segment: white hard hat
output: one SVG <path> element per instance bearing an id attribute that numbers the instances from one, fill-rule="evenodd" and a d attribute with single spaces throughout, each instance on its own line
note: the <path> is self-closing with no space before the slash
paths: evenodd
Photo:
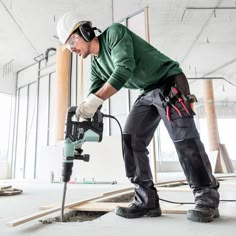
<path id="1" fill-rule="evenodd" d="M 75 12 L 71 11 L 66 13 L 62 16 L 59 19 L 57 25 L 57 34 L 60 40 L 63 44 L 65 44 L 70 35 L 75 29 L 79 27 L 80 23 L 79 16 L 77 12 Z"/>

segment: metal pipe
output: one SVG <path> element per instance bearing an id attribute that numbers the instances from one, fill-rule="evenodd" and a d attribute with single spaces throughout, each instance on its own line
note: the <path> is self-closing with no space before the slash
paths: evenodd
<path id="1" fill-rule="evenodd" d="M 56 48 L 50 47 L 52 48 L 48 48 L 45 53 L 45 58 L 46 62 L 48 62 L 49 52 L 52 51 L 56 51 Z"/>
<path id="2" fill-rule="evenodd" d="M 236 8 L 236 7 L 187 7 L 186 10 L 224 10 L 231 9 L 235 10 Z"/>

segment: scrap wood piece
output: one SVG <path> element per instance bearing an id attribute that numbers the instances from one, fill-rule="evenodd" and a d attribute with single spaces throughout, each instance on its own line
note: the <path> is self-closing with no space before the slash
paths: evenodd
<path id="1" fill-rule="evenodd" d="M 38 212 L 35 213 L 30 215 L 13 220 L 7 222 L 6 225 L 10 227 L 14 227 L 30 221 L 56 212 L 61 210 L 61 207 L 56 207 L 51 209 Z M 65 209 L 69 208 L 70 207 L 81 205 L 86 203 L 89 201 L 101 200 L 105 200 L 111 198 L 111 196 L 115 196 L 116 194 L 118 195 L 123 193 L 124 190 L 124 194 L 133 191 L 133 188 L 127 188 L 122 190 L 122 189 L 109 192 L 103 194 L 89 199 L 86 199 L 74 202 L 67 204 L 65 204 Z"/>
<path id="2" fill-rule="evenodd" d="M 14 227 L 22 224 L 35 219 L 40 218 L 47 215 L 54 213 L 61 210 L 61 207 L 56 207 L 48 210 L 37 212 L 33 214 L 23 217 L 18 218 L 14 220 L 9 221 L 5 224 L 10 227 Z M 98 197 L 97 197 L 80 201 L 81 202 L 73 202 L 65 205 L 65 209 L 69 207 L 73 207 L 73 206 L 87 202 L 87 201 L 96 199 L 102 197 L 100 196 Z"/>
<path id="3" fill-rule="evenodd" d="M 226 180 L 228 181 L 223 181 L 219 184 L 224 185 L 236 185 L 236 181 L 230 181 Z"/>
<path id="4" fill-rule="evenodd" d="M 98 202 L 88 201 L 88 202 L 82 205 L 76 206 L 74 206 L 70 208 L 71 210 L 80 211 L 93 211 L 110 212 L 114 211 L 114 210 L 117 206 L 126 207 L 131 203 L 125 202 Z M 165 204 L 161 204 L 161 207 L 163 214 L 185 214 L 189 208 L 190 207 L 185 204 L 177 204 L 163 203 Z"/>
<path id="5" fill-rule="evenodd" d="M 1 186 L 0 187 L 0 191 L 11 188 L 13 187 L 10 185 L 3 185 Z"/>
<path id="6" fill-rule="evenodd" d="M 112 201 L 113 198 L 121 197 L 122 196 L 133 192 L 134 188 L 132 187 L 130 188 L 126 188 L 112 191 L 104 193 L 100 196 L 95 198 L 89 199 L 86 200 L 88 201 L 79 201 L 78 200 L 77 205 L 75 203 L 75 206 L 80 205 L 88 202 L 89 201 L 97 201 L 95 202 L 102 201 Z M 52 208 L 59 207 L 58 204 L 50 204 L 52 205 L 48 205 L 40 206 L 39 210 L 47 210 Z M 68 206 L 68 208 L 71 208 L 71 206 Z M 66 206 L 65 207 L 66 209 Z"/>
<path id="7" fill-rule="evenodd" d="M 176 187 L 156 187 L 157 191 L 160 192 L 192 192 L 192 189 L 188 187 L 185 187 L 180 186 Z"/>
<path id="8" fill-rule="evenodd" d="M 226 147 L 225 144 L 219 144 L 219 151 L 224 162 L 226 167 L 227 173 L 234 173 L 234 168 L 233 166 L 230 158 Z"/>
<path id="9" fill-rule="evenodd" d="M 23 191 L 24 190 L 13 188 L 12 189 L 10 185 L 10 187 L 9 186 L 1 188 L 0 192 L 0 196 L 9 196 L 21 194 Z"/>
<path id="10" fill-rule="evenodd" d="M 179 180 L 168 181 L 162 182 L 157 182 L 154 184 L 156 188 L 157 187 L 169 187 L 173 186 L 173 187 L 181 185 L 188 185 L 187 181 L 185 180 L 187 179 L 181 179 Z M 220 180 L 232 179 L 236 178 L 236 172 L 234 175 L 233 173 L 229 174 L 224 174 L 224 173 L 219 174 L 215 173 L 214 175 L 217 180 L 222 181 Z"/>
<path id="11" fill-rule="evenodd" d="M 177 204 L 173 206 L 173 204 L 170 205 L 166 206 L 168 205 L 161 206 L 162 213 L 165 214 L 186 214 L 187 212 L 191 207 L 188 206 L 190 205 L 182 204 Z"/>
<path id="12" fill-rule="evenodd" d="M 163 187 L 168 186 L 166 187 L 177 186 L 187 184 L 187 183 L 186 179 L 182 179 L 182 180 L 167 181 L 165 182 L 155 183 L 155 186 L 161 186 Z"/>
<path id="13" fill-rule="evenodd" d="M 114 210 L 116 206 L 128 207 L 127 206 L 131 203 L 125 202 L 97 202 L 89 201 L 86 203 L 78 206 L 70 207 L 71 210 L 82 211 L 96 211 L 109 212 Z"/>
<path id="14" fill-rule="evenodd" d="M 215 174 L 215 176 L 218 181 L 222 181 L 230 179 L 236 179 L 236 174 L 225 174 L 227 175 L 223 174 L 219 174 L 221 175 Z"/>

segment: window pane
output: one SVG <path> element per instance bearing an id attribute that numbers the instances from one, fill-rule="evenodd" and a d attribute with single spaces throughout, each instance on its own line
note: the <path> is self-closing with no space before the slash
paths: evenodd
<path id="1" fill-rule="evenodd" d="M 37 139 L 37 164 L 39 160 L 40 162 L 40 156 L 42 147 L 47 145 L 48 125 L 48 93 L 49 89 L 48 76 L 47 76 L 40 78 L 39 87 L 39 92 L 38 111 L 38 120 Z"/>
<path id="2" fill-rule="evenodd" d="M 23 87 L 25 88 L 21 88 L 19 92 L 19 112 L 17 130 L 17 136 L 16 153 L 16 157 L 15 155 L 16 160 L 15 177 L 18 178 L 23 178 L 24 172 L 24 162 L 25 154 L 26 128 L 27 108 L 27 87 Z"/>
<path id="3" fill-rule="evenodd" d="M 128 90 L 126 89 L 121 89 L 121 90 L 110 98 L 110 114 L 116 117 L 121 123 L 123 128 L 124 121 L 120 121 L 122 120 L 120 119 L 124 120 L 128 113 L 129 108 L 128 105 Z M 112 134 L 117 133 L 117 126 L 115 126 L 111 125 L 111 135 L 114 135 Z"/>
<path id="4" fill-rule="evenodd" d="M 0 131 L 1 129 L 0 136 L 0 161 L 4 161 L 7 160 L 8 156 L 8 147 L 9 133 L 10 121 L 9 117 L 11 116 L 11 96 L 6 94 L 0 93 L 0 100 L 1 114 L 5 114 L 0 116 Z"/>
<path id="5" fill-rule="evenodd" d="M 25 178 L 28 178 L 33 179 L 34 177 L 34 173 L 35 155 L 35 151 L 36 131 L 36 120 L 37 110 L 36 103 L 37 85 L 36 83 L 29 85 L 29 91 L 28 108 L 27 127 L 27 132 L 26 147 L 26 151 L 25 170 Z"/>
<path id="6" fill-rule="evenodd" d="M 135 15 L 128 19 L 128 28 L 130 29 L 138 35 L 145 40 L 146 40 L 145 25 L 145 15 L 144 11 L 140 12 L 139 14 Z"/>
<path id="7" fill-rule="evenodd" d="M 50 78 L 50 102 L 49 119 L 49 139 L 48 144 L 51 145 L 55 145 L 55 112 L 55 104 L 56 80 L 56 75 L 57 74 L 53 73 Z"/>

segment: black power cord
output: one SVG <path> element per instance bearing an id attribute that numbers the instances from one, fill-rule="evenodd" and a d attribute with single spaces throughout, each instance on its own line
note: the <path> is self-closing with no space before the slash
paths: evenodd
<path id="1" fill-rule="evenodd" d="M 184 202 L 172 201 L 160 198 L 158 199 L 161 201 L 162 201 L 174 204 L 196 204 L 193 202 Z M 221 202 L 236 202 L 236 199 L 223 199 L 221 200 L 219 201 Z"/>
<path id="2" fill-rule="evenodd" d="M 115 120 L 117 123 L 119 127 L 121 135 L 121 139 L 122 151 L 123 159 L 124 157 L 124 149 L 123 140 L 124 142 L 123 137 L 123 133 L 121 125 L 117 118 L 111 115 L 106 114 L 102 114 L 104 118 L 105 117 L 110 118 Z"/>

